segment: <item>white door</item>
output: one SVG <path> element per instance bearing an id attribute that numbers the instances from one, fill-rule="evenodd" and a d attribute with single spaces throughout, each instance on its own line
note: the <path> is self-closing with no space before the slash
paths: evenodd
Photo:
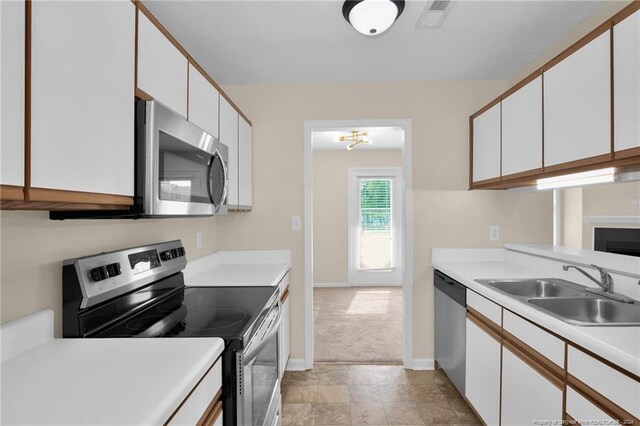
<path id="1" fill-rule="evenodd" d="M 238 203 L 240 209 L 251 209 L 253 204 L 252 197 L 252 133 L 252 126 L 240 116 L 239 120 L 238 133 Z"/>
<path id="2" fill-rule="evenodd" d="M 548 167 L 611 153 L 611 90 L 610 33 L 606 32 L 595 39 L 544 73 L 544 166 Z"/>
<path id="3" fill-rule="evenodd" d="M 350 168 L 349 173 L 348 268 L 348 280 L 350 285 L 400 285 L 402 281 L 402 267 L 403 263 L 402 248 L 402 181 L 401 168 L 378 168 L 372 169 Z"/>
<path id="4" fill-rule="evenodd" d="M 228 147 L 228 172 L 229 178 L 228 187 L 227 204 L 229 209 L 237 209 L 239 204 L 238 173 L 238 137 L 239 117 L 238 113 L 228 101 L 222 96 L 220 96 L 220 126 L 219 131 L 220 137 L 220 141 Z"/>
<path id="5" fill-rule="evenodd" d="M 189 63 L 188 105 L 189 103 L 188 114 L 188 120 L 194 123 L 208 133 L 217 138 L 219 137 L 219 94 L 215 87 L 193 66 Z"/>
<path id="6" fill-rule="evenodd" d="M 128 1 L 94 2 L 40 2 L 32 2 L 31 111 L 31 187 L 130 196 L 134 194 L 134 101 L 135 5 Z"/>
<path id="7" fill-rule="evenodd" d="M 499 103 L 480 115 L 473 119 L 473 163 L 472 178 L 473 182 L 481 182 L 490 179 L 501 177 L 501 104 Z"/>
<path id="8" fill-rule="evenodd" d="M 502 377 L 502 426 L 514 426 L 534 424 L 536 420 L 558 421 L 559 425 L 563 415 L 563 394 L 562 390 L 540 374 L 508 349 L 503 346 Z"/>
<path id="9" fill-rule="evenodd" d="M 640 10 L 614 26 L 614 44 L 613 48 L 614 58 L 614 143 L 615 151 L 621 151 L 627 149 L 635 148 L 640 146 Z"/>

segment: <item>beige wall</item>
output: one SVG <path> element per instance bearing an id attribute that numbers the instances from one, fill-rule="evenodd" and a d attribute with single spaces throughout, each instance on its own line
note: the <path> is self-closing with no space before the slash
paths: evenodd
<path id="1" fill-rule="evenodd" d="M 287 248 L 292 250 L 291 308 L 292 312 L 292 359 L 304 358 L 304 233 L 290 230 L 291 215 L 304 215 L 304 120 L 394 119 L 399 118 L 413 119 L 413 166 L 414 308 L 414 358 L 433 358 L 433 284 L 430 263 L 431 249 L 435 247 L 499 247 L 505 242 L 552 242 L 552 200 L 550 192 L 514 194 L 503 191 L 468 191 L 468 116 L 507 87 L 500 81 L 478 82 L 433 82 L 368 83 L 299 85 L 253 85 L 229 86 L 224 89 L 252 119 L 254 126 L 254 209 L 251 213 L 218 218 L 218 249 Z M 489 226 L 493 224 L 501 225 L 501 241 L 489 242 Z"/>
<path id="2" fill-rule="evenodd" d="M 76 257 L 133 246 L 176 239 L 182 239 L 189 260 L 216 251 L 216 218 L 145 220 L 99 220 L 49 221 L 47 212 L 22 212 L 2 211 L 0 215 L 0 321 L 4 322 L 46 308 L 51 308 L 54 312 L 56 336 L 61 336 L 62 304 L 62 260 Z M 203 246 L 200 250 L 196 248 L 196 234 L 199 230 L 203 235 Z"/>
<path id="3" fill-rule="evenodd" d="M 560 245 L 572 248 L 582 248 L 583 220 L 583 207 L 582 188 L 569 188 L 562 191 L 562 208 L 561 212 L 562 218 L 562 230 L 563 236 Z"/>
<path id="4" fill-rule="evenodd" d="M 609 0 L 594 14 L 572 29 L 563 37 L 543 52 L 535 59 L 531 63 L 524 67 L 509 79 L 508 84 L 512 86 L 530 74 L 563 51 L 628 5 L 634 0 Z"/>
<path id="5" fill-rule="evenodd" d="M 314 283 L 348 283 L 348 168 L 353 167 L 402 167 L 402 152 L 398 150 L 355 150 L 351 151 L 344 150 L 322 150 L 314 151 L 313 156 L 314 179 L 313 186 L 313 214 L 314 220 L 313 241 Z"/>

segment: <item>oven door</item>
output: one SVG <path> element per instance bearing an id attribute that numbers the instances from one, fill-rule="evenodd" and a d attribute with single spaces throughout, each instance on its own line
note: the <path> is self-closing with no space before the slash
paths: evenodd
<path id="1" fill-rule="evenodd" d="M 262 326 L 255 332 L 254 337 L 242 356 L 242 374 L 238 379 L 238 424 L 261 426 L 271 426 L 278 423 L 280 418 L 280 392 L 278 342 L 282 311 L 279 301 L 266 316 Z"/>
<path id="2" fill-rule="evenodd" d="M 145 141 L 146 148 L 145 171 L 145 187 L 144 200 L 145 216 L 181 216 L 185 215 L 206 216 L 214 214 L 217 208 L 214 201 L 219 202 L 219 193 L 213 194 L 212 189 L 213 176 L 226 176 L 226 166 L 220 161 L 219 142 L 215 138 L 173 111 L 154 101 L 148 101 L 146 106 Z"/>

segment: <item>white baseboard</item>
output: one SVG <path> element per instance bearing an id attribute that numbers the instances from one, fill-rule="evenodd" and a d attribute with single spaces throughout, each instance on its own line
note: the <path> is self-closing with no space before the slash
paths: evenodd
<path id="1" fill-rule="evenodd" d="M 286 366 L 285 370 L 288 371 L 304 371 L 306 370 L 305 365 L 305 360 L 303 359 L 289 359 Z"/>
<path id="2" fill-rule="evenodd" d="M 414 359 L 413 362 L 412 367 L 413 365 L 413 370 L 434 370 L 435 368 L 435 364 L 433 359 Z"/>
<path id="3" fill-rule="evenodd" d="M 313 283 L 313 287 L 316 288 L 331 288 L 346 287 L 351 286 L 347 283 Z"/>

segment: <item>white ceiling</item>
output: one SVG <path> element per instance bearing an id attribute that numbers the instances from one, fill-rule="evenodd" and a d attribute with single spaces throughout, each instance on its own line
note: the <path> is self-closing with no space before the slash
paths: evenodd
<path id="1" fill-rule="evenodd" d="M 249 1 L 144 0 L 145 4 L 219 84 L 326 82 L 466 79 L 477 80 L 509 78 L 566 33 L 600 8 L 607 0 L 517 0 L 501 1 L 457 0 L 440 29 L 417 29 L 416 24 L 428 0 L 408 1 L 403 13 L 391 29 L 378 38 L 368 38 L 357 33 L 343 18 L 341 13 L 342 1 L 327 0 Z"/>
<path id="2" fill-rule="evenodd" d="M 346 136 L 350 134 L 352 130 L 357 130 L 361 132 L 366 132 L 371 140 L 371 144 L 359 144 L 353 150 L 401 150 L 404 145 L 404 130 L 399 127 L 359 127 L 357 128 L 342 128 L 328 129 L 320 131 L 314 131 L 312 135 L 312 146 L 314 150 L 345 150 L 350 143 L 346 142 L 335 141 L 341 136 Z"/>

